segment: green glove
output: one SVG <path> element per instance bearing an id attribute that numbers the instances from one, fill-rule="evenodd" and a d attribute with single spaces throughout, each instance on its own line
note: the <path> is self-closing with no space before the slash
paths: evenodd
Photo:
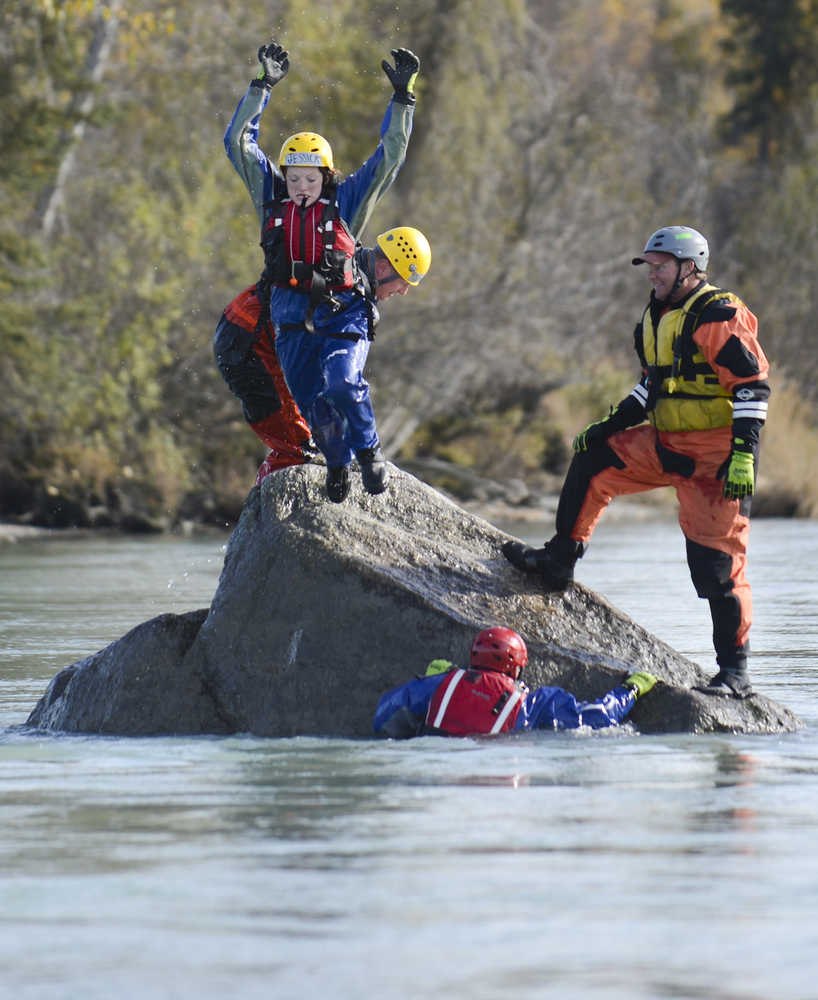
<path id="1" fill-rule="evenodd" d="M 428 664 L 425 675 L 426 677 L 446 672 L 453 668 L 453 663 L 445 659 L 434 659 Z"/>
<path id="2" fill-rule="evenodd" d="M 384 59 L 381 64 L 395 91 L 394 98 L 398 103 L 409 104 L 414 104 L 416 100 L 413 89 L 420 65 L 418 57 L 408 49 L 400 48 L 391 50 L 391 55 L 395 61 L 394 68 Z"/>
<path id="3" fill-rule="evenodd" d="M 623 682 L 625 686 L 632 689 L 637 699 L 647 693 L 653 688 L 657 681 L 656 677 L 647 672 L 637 672 L 627 676 Z"/>
<path id="4" fill-rule="evenodd" d="M 723 491 L 723 496 L 729 499 L 740 499 L 754 494 L 754 458 L 751 451 L 741 450 L 745 443 L 742 439 L 736 438 L 733 443 L 733 447 L 727 468 Z"/>
<path id="5" fill-rule="evenodd" d="M 288 52 L 273 40 L 270 44 L 261 46 L 258 51 L 258 60 L 261 65 L 257 78 L 263 81 L 266 86 L 272 87 L 286 75 L 289 69 Z"/>

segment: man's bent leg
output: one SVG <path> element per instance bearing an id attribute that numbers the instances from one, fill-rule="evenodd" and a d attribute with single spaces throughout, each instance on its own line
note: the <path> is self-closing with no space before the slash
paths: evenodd
<path id="1" fill-rule="evenodd" d="M 516 541 L 505 543 L 501 551 L 520 570 L 540 574 L 547 590 L 563 590 L 572 584 L 575 564 L 583 555 L 595 527 L 607 506 L 615 496 L 640 492 L 669 484 L 669 478 L 660 465 L 655 450 L 655 433 L 649 425 L 618 432 L 611 439 L 574 456 L 565 479 L 558 504 L 555 536 L 540 549 L 531 548 Z"/>
<path id="2" fill-rule="evenodd" d="M 281 410 L 282 402 L 272 377 L 254 351 L 255 333 L 232 323 L 222 316 L 214 336 L 213 347 L 215 360 L 221 374 L 233 394 L 241 401 L 244 418 L 251 425 Z"/>
<path id="3" fill-rule="evenodd" d="M 280 400 L 280 408 L 276 415 L 280 423 L 273 435 L 281 441 L 294 446 L 304 454 L 302 446 L 308 445 L 311 435 L 310 428 L 301 413 L 288 387 L 275 349 L 274 332 L 268 323 L 264 325 L 253 347 L 253 352 L 260 361 L 272 380 Z M 305 461 L 310 456 L 308 447 Z M 259 430 L 253 427 L 254 431 L 260 436 Z"/>

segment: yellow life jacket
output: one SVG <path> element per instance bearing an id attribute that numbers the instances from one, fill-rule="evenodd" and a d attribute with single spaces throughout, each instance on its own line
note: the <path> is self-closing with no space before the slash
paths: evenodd
<path id="1" fill-rule="evenodd" d="M 668 310 L 659 320 L 658 330 L 654 331 L 650 307 L 646 309 L 636 335 L 637 348 L 651 381 L 648 407 L 650 420 L 659 431 L 705 430 L 732 425 L 732 394 L 720 384 L 718 377 L 695 343 L 693 336 L 705 307 L 716 301 L 737 305 L 742 302 L 734 294 L 705 283 L 679 307 Z"/>

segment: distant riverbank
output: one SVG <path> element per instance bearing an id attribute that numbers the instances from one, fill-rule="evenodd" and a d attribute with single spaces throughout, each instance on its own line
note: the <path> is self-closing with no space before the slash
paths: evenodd
<path id="1" fill-rule="evenodd" d="M 84 529 L 53 529 L 31 526 L 0 523 L 0 543 L 14 543 L 19 541 L 52 536 L 62 538 L 75 534 L 86 533 Z"/>
<path id="2" fill-rule="evenodd" d="M 501 496 L 493 496 L 465 499 L 437 487 L 450 500 L 467 511 L 502 528 L 523 522 L 535 524 L 541 522 L 553 527 L 558 500 L 558 494 L 537 495 L 522 503 L 514 503 Z M 106 524 L 93 527 L 51 527 L 0 522 L 0 544 L 36 539 L 97 537 L 106 532 L 116 536 L 142 534 L 146 533 L 140 523 L 138 531 L 128 527 Z M 668 488 L 637 495 L 617 498 L 605 514 L 606 520 L 637 521 L 676 517 L 676 503 L 673 491 Z M 155 530 L 149 534 L 163 534 L 187 537 L 202 534 L 230 534 L 236 521 L 224 521 L 223 526 L 204 521 L 186 520 L 174 526 Z M 792 505 L 773 494 L 762 493 L 754 498 L 753 518 L 795 516 Z"/>

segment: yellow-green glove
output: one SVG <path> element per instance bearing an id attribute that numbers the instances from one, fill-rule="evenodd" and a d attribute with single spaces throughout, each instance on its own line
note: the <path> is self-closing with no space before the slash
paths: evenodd
<path id="1" fill-rule="evenodd" d="M 427 665 L 425 676 L 430 676 L 446 672 L 453 668 L 453 663 L 445 659 L 434 659 Z"/>
<path id="2" fill-rule="evenodd" d="M 740 499 L 754 494 L 754 458 L 752 452 L 741 450 L 745 443 L 742 439 L 736 438 L 733 443 L 733 447 L 727 468 L 723 490 L 724 497 L 731 499 Z"/>
<path id="3" fill-rule="evenodd" d="M 623 682 L 625 686 L 632 689 L 637 699 L 641 697 L 652 689 L 657 682 L 657 678 L 648 672 L 637 672 L 627 676 Z"/>

